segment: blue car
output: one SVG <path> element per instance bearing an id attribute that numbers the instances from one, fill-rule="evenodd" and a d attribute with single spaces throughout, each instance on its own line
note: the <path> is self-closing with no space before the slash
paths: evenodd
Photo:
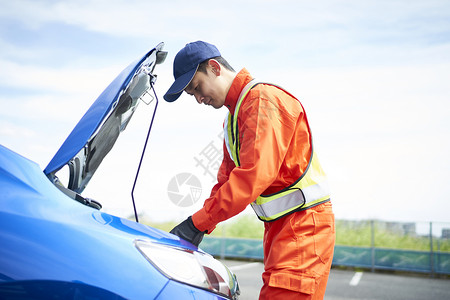
<path id="1" fill-rule="evenodd" d="M 36 163 L 0 145 L 0 299 L 238 299 L 239 289 L 235 275 L 223 264 L 195 246 L 171 234 L 139 223 L 136 215 L 136 222 L 101 212 L 101 204 L 82 195 L 83 191 L 104 158 L 113 146 L 120 133 L 124 130 L 143 96 L 153 91 L 156 78 L 154 71 L 156 65 L 162 63 L 167 55 L 161 43 L 122 71 L 97 99 L 75 127 L 43 172 Z M 63 167 L 71 173 L 66 184 L 58 178 L 58 173 Z"/>

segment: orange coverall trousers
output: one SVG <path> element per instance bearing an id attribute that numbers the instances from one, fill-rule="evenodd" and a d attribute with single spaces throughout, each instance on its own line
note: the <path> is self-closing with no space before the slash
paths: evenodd
<path id="1" fill-rule="evenodd" d="M 273 300 L 280 299 L 284 300 L 295 299 L 323 299 L 325 292 L 333 256 L 335 240 L 335 225 L 331 202 L 326 203 L 301 211 L 293 213 L 275 221 L 265 223 L 264 246 L 264 261 L 265 271 L 262 276 L 263 284 L 259 299 L 264 300 L 268 299 Z"/>

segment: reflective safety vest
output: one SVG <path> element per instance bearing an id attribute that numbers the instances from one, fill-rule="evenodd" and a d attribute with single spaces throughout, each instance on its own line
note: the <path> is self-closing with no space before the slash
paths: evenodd
<path id="1" fill-rule="evenodd" d="M 330 200 L 330 195 L 328 183 L 326 176 L 320 165 L 312 146 L 312 139 L 310 136 L 311 148 L 311 157 L 305 171 L 294 183 L 278 192 L 268 195 L 260 195 L 251 205 L 260 220 L 268 222 L 273 221 L 296 211 L 303 210 L 320 204 Z M 243 100 L 251 89 L 258 84 L 262 83 L 252 79 L 244 88 L 241 92 L 233 115 L 228 112 L 224 124 L 224 132 L 225 142 L 229 155 L 238 168 L 240 165 L 239 155 L 240 145 L 237 118 L 239 110 Z M 268 83 L 263 83 L 272 85 L 284 91 L 281 87 Z M 306 118 L 307 126 L 310 132 L 309 124 Z"/>

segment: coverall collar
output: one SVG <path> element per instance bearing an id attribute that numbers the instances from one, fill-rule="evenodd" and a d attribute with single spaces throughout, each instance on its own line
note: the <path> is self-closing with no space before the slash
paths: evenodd
<path id="1" fill-rule="evenodd" d="M 236 76 L 233 81 L 231 86 L 226 97 L 224 105 L 228 108 L 231 114 L 234 114 L 235 109 L 238 99 L 239 96 L 242 90 L 246 85 L 249 82 L 253 79 L 249 72 L 244 68 L 236 75 Z"/>

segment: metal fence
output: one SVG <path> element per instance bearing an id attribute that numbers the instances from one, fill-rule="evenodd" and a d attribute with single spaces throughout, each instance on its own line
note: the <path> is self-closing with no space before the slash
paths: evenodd
<path id="1" fill-rule="evenodd" d="M 353 221 L 337 220 L 336 225 L 336 245 L 334 251 L 333 266 L 359 267 L 374 270 L 406 271 L 413 272 L 428 273 L 433 276 L 437 274 L 450 275 L 450 223 L 408 223 L 373 221 Z M 263 260 L 263 247 L 261 239 L 247 239 L 227 237 L 205 237 L 200 246 L 204 250 L 213 255 L 220 257 Z"/>

